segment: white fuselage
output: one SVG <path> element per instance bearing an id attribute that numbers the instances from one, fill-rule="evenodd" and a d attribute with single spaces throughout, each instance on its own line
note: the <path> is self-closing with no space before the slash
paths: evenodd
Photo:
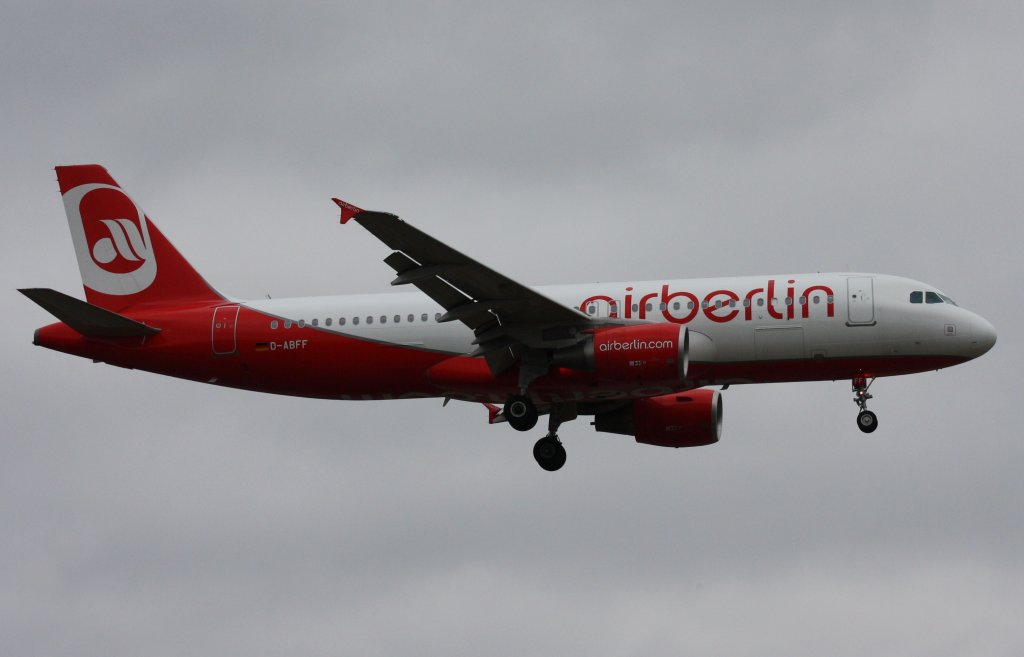
<path id="1" fill-rule="evenodd" d="M 925 302 L 926 293 L 941 294 L 934 287 L 906 278 L 875 274 L 827 273 L 546 286 L 534 288 L 551 299 L 595 317 L 615 317 L 647 321 L 686 324 L 697 337 L 694 359 L 720 363 L 869 357 L 938 356 L 972 358 L 989 349 L 996 336 L 987 320 L 948 301 Z M 378 294 L 257 300 L 244 302 L 244 306 L 277 319 L 282 330 L 289 323 L 379 343 L 457 354 L 472 352 L 473 333 L 459 322 L 437 323 L 443 310 L 419 293 Z M 912 292 L 922 292 L 921 303 L 911 303 Z"/>

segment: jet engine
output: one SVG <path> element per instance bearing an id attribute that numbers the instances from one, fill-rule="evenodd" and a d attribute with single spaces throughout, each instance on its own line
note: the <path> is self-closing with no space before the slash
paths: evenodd
<path id="1" fill-rule="evenodd" d="M 635 436 L 635 442 L 667 447 L 691 447 L 709 445 L 719 441 L 722 428 L 722 399 L 719 391 L 707 389 L 696 389 L 690 391 L 634 400 L 629 404 L 614 410 L 596 414 L 594 425 L 597 431 Z"/>
<path id="2" fill-rule="evenodd" d="M 552 365 L 596 373 L 600 378 L 618 381 L 626 381 L 645 384 L 683 381 L 686 377 L 689 359 L 689 333 L 687 327 L 665 323 L 598 329 L 581 344 L 556 351 L 552 357 Z"/>

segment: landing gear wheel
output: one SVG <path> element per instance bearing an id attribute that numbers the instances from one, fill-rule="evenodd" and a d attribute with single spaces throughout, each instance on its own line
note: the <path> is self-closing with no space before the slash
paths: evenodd
<path id="1" fill-rule="evenodd" d="M 504 406 L 503 413 L 510 425 L 515 429 L 519 431 L 527 431 L 532 429 L 536 425 L 538 418 L 538 413 L 536 407 L 531 399 L 524 395 L 516 395 L 509 398 Z"/>
<path id="2" fill-rule="evenodd" d="M 871 433 L 878 427 L 878 421 L 876 415 L 870 411 L 864 410 L 857 415 L 857 424 L 860 430 L 865 433 Z"/>
<path id="3" fill-rule="evenodd" d="M 565 464 L 567 456 L 565 449 L 556 436 L 547 436 L 537 441 L 534 447 L 534 456 L 541 468 L 547 471 L 557 471 Z"/>
<path id="4" fill-rule="evenodd" d="M 876 430 L 878 423 L 876 415 L 872 412 L 867 410 L 867 402 L 874 397 L 868 392 L 871 385 L 874 381 L 874 377 L 869 380 L 863 374 L 854 377 L 852 381 L 852 389 L 854 393 L 853 401 L 856 403 L 860 411 L 857 417 L 857 425 L 860 430 L 865 433 L 870 433 Z"/>

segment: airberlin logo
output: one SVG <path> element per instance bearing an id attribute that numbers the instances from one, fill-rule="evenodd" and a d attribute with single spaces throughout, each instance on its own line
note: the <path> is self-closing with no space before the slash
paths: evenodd
<path id="1" fill-rule="evenodd" d="M 632 287 L 627 287 L 621 302 L 608 295 L 595 295 L 583 300 L 578 307 L 588 314 L 594 314 L 598 303 L 607 304 L 608 316 L 641 319 L 653 319 L 652 313 L 657 312 L 667 321 L 678 324 L 687 324 L 702 314 L 711 322 L 724 323 L 735 320 L 752 321 L 755 312 L 777 320 L 801 318 L 809 318 L 812 306 L 823 309 L 828 318 L 834 317 L 834 293 L 831 287 L 820 284 L 812 284 L 806 287 L 796 287 L 795 280 L 787 280 L 785 286 L 770 278 L 763 287 L 737 291 L 724 289 L 714 290 L 700 298 L 695 292 L 671 290 L 669 284 L 663 284 L 660 292 L 636 293 Z"/>
<path id="2" fill-rule="evenodd" d="M 676 347 L 674 342 L 667 340 L 645 340 L 635 339 L 630 341 L 621 341 L 615 340 L 607 342 L 601 344 L 599 349 L 603 352 L 608 351 L 622 351 L 641 350 L 668 349 Z"/>
<path id="3" fill-rule="evenodd" d="M 90 289 L 109 295 L 131 295 L 148 288 L 155 279 L 157 267 L 145 215 L 135 202 L 116 186 L 96 183 L 77 186 L 65 193 L 63 198 L 83 282 Z"/>
<path id="4" fill-rule="evenodd" d="M 138 226 L 130 220 L 125 218 L 118 219 L 99 219 L 109 232 L 109 236 L 97 240 L 93 245 L 91 253 L 94 260 L 101 265 L 109 264 L 118 257 L 128 261 L 137 262 L 148 260 L 150 256 L 150 250 L 146 243 Z"/>

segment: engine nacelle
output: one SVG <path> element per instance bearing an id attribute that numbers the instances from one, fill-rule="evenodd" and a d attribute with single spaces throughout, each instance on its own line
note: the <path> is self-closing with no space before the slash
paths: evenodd
<path id="1" fill-rule="evenodd" d="M 594 424 L 597 431 L 633 435 L 638 443 L 669 447 L 691 447 L 709 445 L 718 441 L 721 435 L 723 414 L 722 399 L 719 391 L 707 389 L 697 389 L 691 391 L 635 400 L 625 407 L 596 415 Z"/>
<path id="2" fill-rule="evenodd" d="M 596 331 L 582 344 L 556 352 L 553 356 L 553 365 L 597 373 L 601 379 L 634 382 L 641 384 L 680 382 L 686 378 L 689 360 L 689 333 L 687 328 L 672 323 L 660 323 L 602 329 Z"/>

